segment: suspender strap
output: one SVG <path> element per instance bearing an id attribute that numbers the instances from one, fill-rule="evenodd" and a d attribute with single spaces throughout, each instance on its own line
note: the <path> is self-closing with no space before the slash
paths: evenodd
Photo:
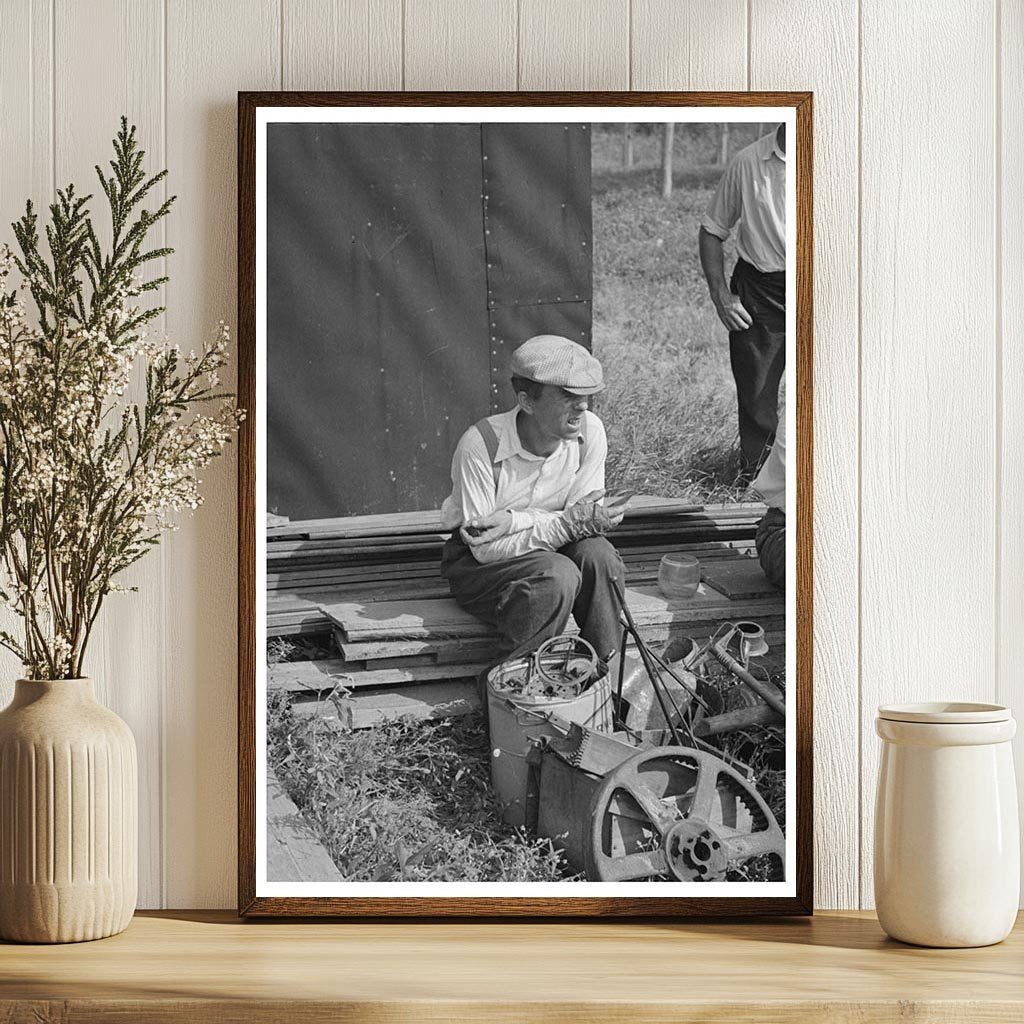
<path id="1" fill-rule="evenodd" d="M 475 425 L 483 439 L 492 468 L 495 490 L 497 491 L 500 473 L 500 464 L 496 459 L 499 441 L 494 428 L 487 418 L 483 418 Z"/>
<path id="2" fill-rule="evenodd" d="M 483 439 L 492 468 L 495 490 L 497 491 L 500 474 L 500 464 L 497 460 L 497 454 L 499 442 L 495 429 L 487 418 L 483 418 L 474 425 Z M 586 416 L 581 419 L 579 438 L 580 448 L 580 460 L 581 466 L 586 449 Z"/>

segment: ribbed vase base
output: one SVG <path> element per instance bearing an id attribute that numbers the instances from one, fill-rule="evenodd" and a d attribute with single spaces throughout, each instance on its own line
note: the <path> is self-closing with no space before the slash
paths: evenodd
<path id="1" fill-rule="evenodd" d="M 118 891 L 110 881 L 99 883 L 87 883 L 70 886 L 56 886 L 51 884 L 21 885 L 0 884 L 0 938 L 9 941 L 40 944 L 82 942 L 103 938 L 123 931 L 131 921 L 136 899 L 135 892 Z"/>

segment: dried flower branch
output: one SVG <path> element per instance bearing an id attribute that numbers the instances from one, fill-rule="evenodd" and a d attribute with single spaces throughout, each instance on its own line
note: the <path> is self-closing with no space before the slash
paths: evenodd
<path id="1" fill-rule="evenodd" d="M 139 297 L 158 288 L 167 278 L 143 280 L 145 265 L 172 252 L 169 248 L 144 249 L 147 233 L 171 208 L 173 196 L 151 211 L 138 206 L 167 172 L 147 177 L 133 127 L 122 117 L 109 177 L 96 168 L 110 211 L 113 238 L 108 248 L 100 244 L 86 205 L 92 197 L 77 197 L 72 186 L 58 192 L 45 229 L 47 255 L 42 251 L 33 204 L 13 227 L 21 255 L 0 247 L 0 560 L 4 570 L 0 596 L 23 620 L 20 638 L 0 630 L 0 643 L 20 657 L 31 679 L 80 677 L 89 638 L 105 596 L 120 589 L 114 578 L 156 544 L 162 531 L 176 528 L 171 515 L 199 506 L 198 471 L 223 451 L 242 418 L 231 394 L 219 390 L 218 370 L 227 362 L 228 328 L 222 323 L 215 341 L 183 357 L 176 346 L 147 339 L 145 327 L 164 307 L 144 307 Z M 127 398 L 137 366 L 145 368 L 145 402 Z M 35 305 L 34 323 L 30 323 L 24 296 L 26 288 Z M 14 270 L 24 281 L 13 287 Z"/>

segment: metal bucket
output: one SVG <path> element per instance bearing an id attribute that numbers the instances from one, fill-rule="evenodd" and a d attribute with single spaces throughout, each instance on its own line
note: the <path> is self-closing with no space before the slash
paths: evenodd
<path id="1" fill-rule="evenodd" d="M 514 682 L 530 671 L 532 659 L 517 659 L 498 666 L 487 676 L 487 703 L 491 748 L 491 782 L 503 809 L 502 820 L 514 826 L 524 826 L 526 822 L 526 801 L 529 772 L 526 758 L 533 739 L 564 736 L 564 728 L 558 729 L 551 723 L 549 716 L 556 716 L 563 721 L 576 722 L 600 732 L 612 732 L 612 696 L 609 676 L 605 674 L 594 680 L 574 699 L 514 695 Z"/>

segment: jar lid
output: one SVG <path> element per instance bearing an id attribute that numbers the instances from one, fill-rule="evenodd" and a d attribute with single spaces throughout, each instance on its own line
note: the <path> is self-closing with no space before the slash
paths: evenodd
<path id="1" fill-rule="evenodd" d="M 980 724 L 1007 721 L 1011 718 L 1010 709 L 1003 705 L 988 703 L 956 702 L 924 702 L 916 703 L 884 705 L 878 707 L 878 718 L 891 721 L 933 724 Z"/>

